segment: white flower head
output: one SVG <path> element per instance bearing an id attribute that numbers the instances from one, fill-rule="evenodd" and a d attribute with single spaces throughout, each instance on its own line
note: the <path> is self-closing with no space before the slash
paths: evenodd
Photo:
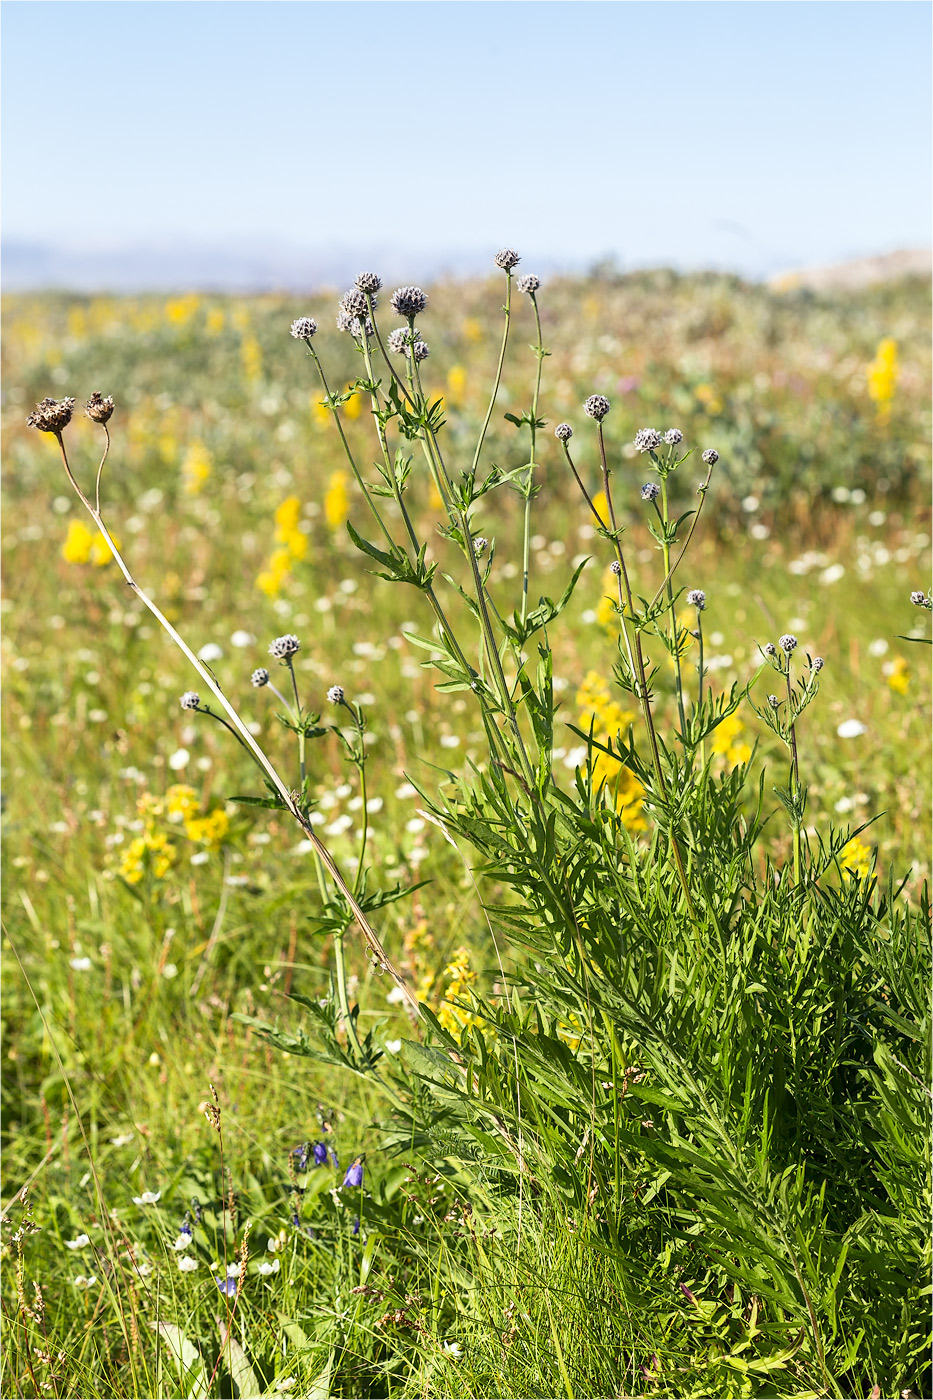
<path id="1" fill-rule="evenodd" d="M 77 1275 L 73 1282 L 74 1287 L 80 1290 L 85 1291 L 93 1287 L 98 1281 L 96 1276 L 92 1275 L 91 1276 Z"/>
<path id="2" fill-rule="evenodd" d="M 837 728 L 837 736 L 844 738 L 857 738 L 866 732 L 866 726 L 857 719 L 852 719 L 844 720 Z"/>
<path id="3" fill-rule="evenodd" d="M 71 1250 L 82 1249 L 90 1244 L 90 1240 L 87 1234 L 81 1233 L 73 1240 L 65 1242 L 66 1247 Z"/>
<path id="4" fill-rule="evenodd" d="M 184 1255 L 178 1258 L 178 1267 L 181 1272 L 186 1273 L 194 1271 L 198 1266 L 198 1261 L 194 1256 L 188 1255 Z"/>
<path id="5" fill-rule="evenodd" d="M 145 1206 L 152 1205 L 158 1202 L 161 1196 L 161 1192 L 144 1191 L 141 1196 L 133 1197 L 133 1203 L 139 1206 Z"/>
<path id="6" fill-rule="evenodd" d="M 386 1000 L 391 1006 L 405 1001 L 405 994 L 401 987 L 397 985 L 392 987 L 386 995 Z"/>
<path id="7" fill-rule="evenodd" d="M 192 1235 L 185 1233 L 180 1233 L 176 1239 L 172 1244 L 172 1249 L 176 1251 L 181 1251 L 187 1249 L 192 1243 Z"/>
<path id="8" fill-rule="evenodd" d="M 459 1360 L 462 1356 L 462 1348 L 459 1343 L 448 1341 L 443 1342 L 443 1351 L 448 1355 Z"/>
<path id="9" fill-rule="evenodd" d="M 277 1273 L 280 1269 L 280 1262 L 277 1258 L 272 1261 L 262 1260 L 258 1266 L 258 1271 L 261 1276 L 268 1276 Z"/>
<path id="10" fill-rule="evenodd" d="M 386 1040 L 385 1044 L 385 1048 L 388 1053 L 397 1054 L 401 1051 L 402 1043 L 401 1039 L 396 1039 L 394 1040 Z"/>

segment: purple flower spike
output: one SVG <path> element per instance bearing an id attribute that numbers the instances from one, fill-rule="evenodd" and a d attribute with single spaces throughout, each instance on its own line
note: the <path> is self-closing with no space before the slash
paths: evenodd
<path id="1" fill-rule="evenodd" d="M 359 1187 L 362 1185 L 363 1177 L 363 1165 L 361 1160 L 357 1159 L 347 1170 L 344 1180 L 344 1186 Z"/>

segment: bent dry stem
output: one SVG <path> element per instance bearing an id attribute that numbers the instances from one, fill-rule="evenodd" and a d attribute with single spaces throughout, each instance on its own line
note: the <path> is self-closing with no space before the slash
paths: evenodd
<path id="1" fill-rule="evenodd" d="M 201 679 L 223 708 L 239 738 L 270 782 L 286 808 L 300 827 L 342 896 L 346 901 L 366 941 L 379 963 L 389 971 L 401 989 L 410 1008 L 420 1016 L 418 1003 L 408 988 L 400 971 L 395 967 L 353 893 L 343 878 L 335 861 L 303 814 L 298 796 L 288 788 L 235 709 L 225 696 L 207 667 L 194 653 L 151 598 L 136 583 L 108 529 L 98 506 L 90 501 L 77 482 L 69 464 L 61 432 L 56 432 L 64 467 L 73 488 L 101 532 L 126 582 L 194 668 Z M 98 486 L 110 444 L 108 433 L 107 447 L 98 470 Z"/>

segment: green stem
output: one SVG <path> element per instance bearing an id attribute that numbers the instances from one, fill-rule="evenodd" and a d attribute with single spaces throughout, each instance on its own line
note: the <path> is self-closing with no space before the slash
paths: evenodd
<path id="1" fill-rule="evenodd" d="M 669 631 L 675 668 L 675 683 L 679 718 L 682 734 L 686 735 L 686 720 L 683 695 L 683 684 L 680 658 L 679 629 L 674 613 L 674 601 L 670 565 L 670 541 L 668 537 L 669 516 L 666 477 L 661 477 L 661 509 L 659 513 L 662 526 L 662 543 L 664 570 L 667 580 L 667 593 L 669 613 Z"/>
<path id="2" fill-rule="evenodd" d="M 786 659 L 786 668 L 785 676 L 788 712 L 791 759 L 790 785 L 793 796 L 796 813 L 793 826 L 794 866 L 794 886 L 799 886 L 801 878 L 801 839 L 799 809 L 800 793 L 799 768 L 795 724 L 793 714 L 793 703 L 790 670 L 791 666 L 789 655 Z"/>
<path id="3" fill-rule="evenodd" d="M 523 585 L 521 619 L 523 626 L 527 618 L 529 579 L 530 548 L 531 494 L 536 463 L 536 440 L 538 408 L 543 362 L 543 346 L 540 317 L 535 295 L 531 293 L 537 333 L 537 366 L 530 427 L 531 447 L 528 475 L 525 484 L 525 500 L 523 530 Z"/>
<path id="4" fill-rule="evenodd" d="M 303 725 L 302 713 L 292 659 L 292 657 L 286 658 L 291 678 L 295 703 L 296 721 L 298 728 L 300 783 L 303 798 L 304 794 L 306 775 L 306 764 L 305 760 L 306 740 Z"/>

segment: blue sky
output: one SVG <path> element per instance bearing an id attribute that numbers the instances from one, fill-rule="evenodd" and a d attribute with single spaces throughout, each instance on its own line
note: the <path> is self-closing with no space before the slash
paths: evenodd
<path id="1" fill-rule="evenodd" d="M 6 0 L 2 7 L 4 237 L 88 248 L 116 248 L 130 243 L 384 247 L 456 259 L 507 243 L 544 265 L 578 265 L 610 253 L 624 265 L 724 266 L 755 273 L 930 243 L 930 7 L 921 0 L 761 0 L 655 0 L 651 3 L 577 0 L 444 0 L 314 3 L 309 0 L 117 0 L 113 3 Z"/>

